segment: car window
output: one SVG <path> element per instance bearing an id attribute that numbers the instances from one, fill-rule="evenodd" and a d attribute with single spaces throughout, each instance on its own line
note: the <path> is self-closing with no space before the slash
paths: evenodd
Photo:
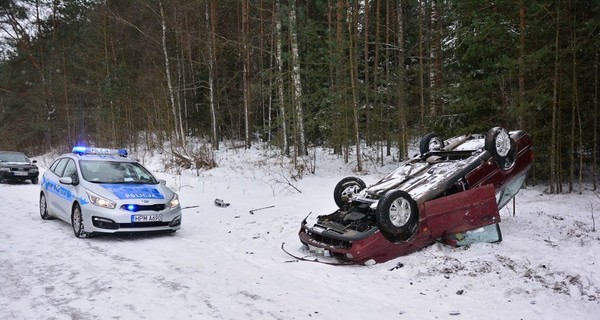
<path id="1" fill-rule="evenodd" d="M 133 162 L 105 161 L 81 160 L 80 163 L 81 173 L 84 180 L 96 183 L 120 183 L 143 184 L 157 184 L 158 182 L 149 171 L 144 168 L 141 164 Z"/>
<path id="2" fill-rule="evenodd" d="M 23 154 L 19 153 L 3 153 L 1 154 L 0 155 L 0 162 L 30 162 L 28 158 Z"/>
<path id="3" fill-rule="evenodd" d="M 58 159 L 56 160 L 52 163 L 52 164 L 49 169 L 50 171 L 55 172 L 56 167 L 60 161 L 62 159 Z"/>
<path id="4" fill-rule="evenodd" d="M 55 168 L 52 170 L 57 176 L 62 177 L 62 174 L 67 163 L 69 159 L 67 158 L 64 158 L 60 159 Z"/>
<path id="5" fill-rule="evenodd" d="M 522 186 L 526 178 L 526 174 L 522 174 L 522 175 L 511 182 L 504 187 L 498 200 L 498 208 L 500 209 L 503 207 L 515 196 Z"/>
<path id="6" fill-rule="evenodd" d="M 76 167 L 75 163 L 72 159 L 68 159 L 68 160 L 63 172 L 62 177 L 72 177 L 75 172 L 76 174 Z"/>

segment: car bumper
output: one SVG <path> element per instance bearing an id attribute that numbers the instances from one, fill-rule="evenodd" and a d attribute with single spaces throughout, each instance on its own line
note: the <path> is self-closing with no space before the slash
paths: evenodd
<path id="1" fill-rule="evenodd" d="M 341 260 L 350 261 L 358 263 L 364 263 L 370 260 L 380 263 L 404 255 L 414 252 L 434 242 L 426 225 L 421 225 L 415 235 L 406 241 L 392 242 L 385 238 L 379 230 L 365 234 L 365 237 L 356 238 L 351 240 L 338 237 L 333 237 L 315 231 L 314 229 L 307 226 L 304 220 L 299 231 L 299 237 L 302 243 L 308 246 L 311 251 L 322 255 L 335 257 Z"/>
<path id="2" fill-rule="evenodd" d="M 388 240 L 378 231 L 363 239 L 351 241 L 339 241 L 331 242 L 332 238 L 324 238 L 316 239 L 315 235 L 311 233 L 310 228 L 302 226 L 299 232 L 299 237 L 302 243 L 306 244 L 312 252 L 316 251 L 320 254 L 335 257 L 341 260 L 363 263 L 369 260 L 372 260 L 378 263 L 386 261 L 395 257 L 413 252 L 431 243 L 430 238 L 423 234 L 419 234 L 406 241 L 393 243 Z"/>
<path id="3" fill-rule="evenodd" d="M 81 207 L 85 233 L 120 233 L 143 232 L 166 231 L 174 231 L 181 228 L 182 214 L 181 207 L 173 208 L 169 208 L 159 211 L 144 211 L 132 212 L 121 209 L 108 209 L 99 207 L 92 204 L 86 204 Z M 136 216 L 140 216 L 150 218 L 145 221 L 134 221 Z"/>
<path id="4" fill-rule="evenodd" d="M 10 172 L 4 171 L 0 171 L 0 179 L 11 180 L 18 181 L 29 180 L 38 178 L 39 174 L 39 172 L 31 173 L 26 174 L 28 175 L 16 175 L 15 172 L 11 171 Z"/>

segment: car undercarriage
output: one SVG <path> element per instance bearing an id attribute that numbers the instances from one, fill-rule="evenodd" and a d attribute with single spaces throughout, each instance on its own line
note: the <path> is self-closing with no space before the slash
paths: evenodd
<path id="1" fill-rule="evenodd" d="M 419 249 L 436 241 L 441 241 L 451 245 L 469 244 L 472 239 L 493 242 L 501 240 L 499 211 L 518 191 L 522 185 L 533 161 L 532 140 L 522 131 L 510 131 L 500 128 L 493 128 L 485 135 L 466 135 L 444 140 L 433 134 L 424 136 L 420 145 L 420 154 L 399 164 L 398 168 L 369 187 L 358 177 L 345 177 L 334 187 L 334 200 L 339 208 L 332 213 L 318 216 L 309 223 L 307 217 L 302 222 L 299 234 L 301 242 L 314 251 L 325 252 L 341 260 L 359 262 L 370 260 L 381 262 Z M 489 235 L 465 238 L 475 230 Z"/>

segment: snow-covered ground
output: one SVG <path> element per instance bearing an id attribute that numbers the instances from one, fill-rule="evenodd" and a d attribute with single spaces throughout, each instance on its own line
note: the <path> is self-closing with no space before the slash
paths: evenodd
<path id="1" fill-rule="evenodd" d="M 336 266 L 296 261 L 281 250 L 282 242 L 290 251 L 303 256 L 297 234 L 301 220 L 308 215 L 331 213 L 335 208 L 331 192 L 339 179 L 352 174 L 352 166 L 325 151 L 318 151 L 315 162 L 307 162 L 301 179 L 292 179 L 298 173 L 288 160 L 259 148 L 248 150 L 227 148 L 217 153 L 218 168 L 198 173 L 190 170 L 166 170 L 159 155 L 142 154 L 143 162 L 179 194 L 184 213 L 183 228 L 172 235 L 99 236 L 85 239 L 74 238 L 70 225 L 58 220 L 42 221 L 38 209 L 39 185 L 0 183 L 0 319 L 411 319 L 600 319 L 600 231 L 593 231 L 592 212 L 599 221 L 600 199 L 589 189 L 581 195 L 549 195 L 540 187 L 530 187 L 517 194 L 515 216 L 510 205 L 501 212 L 504 242 L 496 244 L 476 244 L 462 249 L 436 244 L 410 255 L 372 266 Z M 391 162 L 382 167 L 367 163 L 368 173 L 360 176 L 370 185 L 395 167 Z M 216 197 L 232 204 L 224 209 L 213 205 Z M 49 165 L 51 159 L 37 158 L 42 167 Z M 275 206 L 252 213 L 251 209 Z M 314 166 L 315 175 L 307 173 Z"/>

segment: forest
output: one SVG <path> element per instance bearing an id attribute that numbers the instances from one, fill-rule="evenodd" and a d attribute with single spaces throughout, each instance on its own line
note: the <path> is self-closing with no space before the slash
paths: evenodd
<path id="1" fill-rule="evenodd" d="M 201 143 L 201 152 L 209 153 L 222 148 L 226 141 L 240 141 L 245 149 L 260 143 L 295 158 L 307 156 L 314 147 L 328 147 L 361 172 L 364 148 L 376 148 L 378 160 L 391 155 L 400 160 L 409 158 L 408 145 L 430 131 L 446 136 L 484 132 L 494 126 L 525 130 L 535 139 L 535 164 L 528 181 L 532 184 L 547 184 L 550 193 L 581 192 L 583 184 L 598 185 L 599 128 L 600 0 L 218 0 L 0 0 L 0 150 L 20 150 L 32 156 L 82 143 L 105 147 L 138 146 L 161 148 L 166 144 L 187 151 L 191 142 Z"/>

